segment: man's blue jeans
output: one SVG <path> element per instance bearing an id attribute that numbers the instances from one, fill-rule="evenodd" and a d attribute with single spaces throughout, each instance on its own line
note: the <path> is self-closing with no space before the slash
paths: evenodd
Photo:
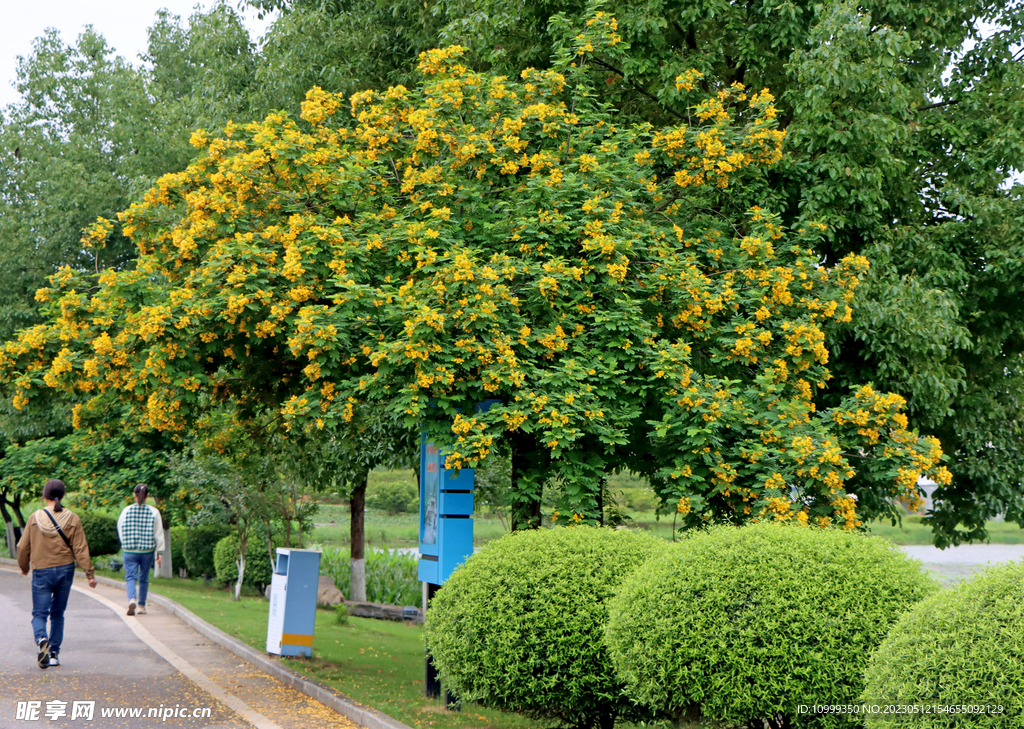
<path id="1" fill-rule="evenodd" d="M 73 580 L 75 567 L 74 562 L 62 566 L 40 569 L 34 569 L 32 573 L 32 596 L 33 600 L 32 623 L 36 643 L 47 637 L 46 626 L 48 617 L 50 622 L 50 632 L 48 639 L 52 653 L 59 653 L 63 637 L 64 627 L 64 613 L 66 609 Z"/>
<path id="2" fill-rule="evenodd" d="M 129 602 L 136 601 L 136 582 L 138 582 L 138 604 L 145 606 L 148 591 L 149 573 L 154 560 L 155 552 L 142 553 L 124 552 L 124 560 L 125 576 L 127 595 Z"/>

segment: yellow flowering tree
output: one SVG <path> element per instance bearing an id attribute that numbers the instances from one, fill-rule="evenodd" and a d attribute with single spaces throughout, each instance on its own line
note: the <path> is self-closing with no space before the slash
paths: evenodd
<path id="1" fill-rule="evenodd" d="M 813 397 L 829 380 L 822 325 L 850 317 L 849 302 L 867 261 L 855 255 L 825 267 L 811 249 L 822 231 L 814 225 L 788 231 L 768 211 L 731 206 L 733 189 L 757 180 L 781 155 L 772 94 L 735 84 L 702 91 L 697 71 L 679 76 L 676 87 L 689 101 L 690 123 L 676 127 L 622 126 L 594 100 L 584 69 L 594 48 L 621 43 L 612 17 L 597 13 L 545 71 L 526 69 L 518 81 L 468 69 L 457 46 L 422 54 L 419 86 L 357 93 L 348 100 L 313 88 L 297 121 L 280 114 L 192 137 L 201 154 L 185 171 L 163 177 L 118 223 L 140 248 L 135 269 L 90 276 L 63 269 L 38 296 L 48 301 L 51 321 L 26 331 L 2 351 L 0 374 L 23 405 L 48 385 L 85 397 L 116 392 L 143 428 L 183 432 L 209 404 L 229 400 L 240 412 L 269 407 L 286 426 L 312 436 L 343 431 L 359 404 L 385 409 L 419 425 L 447 450 L 449 467 L 474 466 L 504 440 L 513 451 L 513 522 L 518 527 L 538 524 L 541 488 L 557 488 L 559 512 L 577 520 L 599 520 L 602 474 L 625 464 L 648 475 L 661 496 L 689 520 L 774 518 L 854 527 L 897 497 L 915 498 L 914 474 L 935 471 L 942 455 L 933 441 L 908 432 L 900 398 L 860 388 L 833 411 L 814 413 Z M 110 225 L 102 220 L 88 235 L 102 239 Z"/>

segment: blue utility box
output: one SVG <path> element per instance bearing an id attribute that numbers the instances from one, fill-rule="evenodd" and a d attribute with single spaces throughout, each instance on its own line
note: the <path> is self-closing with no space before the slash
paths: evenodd
<path id="1" fill-rule="evenodd" d="M 318 589 L 320 553 L 312 550 L 278 548 L 274 572 L 272 576 L 266 652 L 284 657 L 304 655 L 311 658 Z"/>
<path id="2" fill-rule="evenodd" d="M 474 469 L 461 469 L 457 477 L 452 470 L 445 468 L 445 458 L 434 445 L 423 439 L 421 449 L 420 477 L 421 481 L 420 508 L 419 581 L 441 586 L 460 563 L 473 554 Z"/>

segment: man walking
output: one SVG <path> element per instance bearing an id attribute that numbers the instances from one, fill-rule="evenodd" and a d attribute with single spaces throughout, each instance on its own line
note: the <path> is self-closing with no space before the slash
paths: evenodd
<path id="1" fill-rule="evenodd" d="M 127 596 L 129 602 L 127 615 L 146 614 L 146 600 L 148 591 L 149 573 L 153 563 L 154 553 L 158 567 L 162 564 L 162 554 L 164 547 L 162 517 L 156 508 L 145 503 L 148 497 L 148 487 L 144 484 L 139 484 L 134 488 L 135 503 L 125 508 L 119 516 L 117 526 L 124 556 L 125 577 Z M 136 593 L 136 583 L 138 583 L 138 593 Z"/>

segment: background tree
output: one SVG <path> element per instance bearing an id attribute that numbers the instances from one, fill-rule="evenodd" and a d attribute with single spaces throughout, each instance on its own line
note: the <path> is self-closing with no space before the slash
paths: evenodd
<path id="1" fill-rule="evenodd" d="M 287 534 L 290 541 L 293 522 L 297 522 L 300 529 L 311 526 L 310 519 L 316 507 L 312 502 L 303 502 L 298 496 L 308 494 L 307 484 L 296 484 L 293 473 L 282 467 L 282 454 L 293 448 L 274 427 L 272 415 L 243 420 L 229 407 L 208 410 L 194 431 L 196 437 L 190 448 L 172 459 L 172 479 L 182 491 L 200 500 L 201 512 L 193 517 L 200 521 L 213 519 L 226 521 L 231 525 L 237 545 L 235 556 L 237 572 L 235 599 L 239 600 L 245 576 L 246 559 L 251 547 L 265 549 L 271 566 L 276 563 L 273 534 L 275 522 L 279 524 L 279 532 Z"/>
<path id="2" fill-rule="evenodd" d="M 349 95 L 367 88 L 384 89 L 393 85 L 415 83 L 416 59 L 420 53 L 438 45 L 438 35 L 444 21 L 434 5 L 417 0 L 386 2 L 379 0 L 357 0 L 353 2 L 337 0 L 255 0 L 245 4 L 263 11 L 277 11 L 278 15 L 262 40 L 255 76 L 257 93 L 253 97 L 254 108 L 262 114 L 275 108 L 296 112 L 309 89 L 315 86 L 331 92 Z"/>
<path id="3" fill-rule="evenodd" d="M 139 68 L 120 56 L 90 27 L 71 45 L 51 31 L 36 40 L 31 54 L 19 62 L 17 86 L 22 99 L 0 112 L 0 338 L 9 339 L 20 329 L 42 322 L 34 292 L 61 266 L 83 271 L 131 268 L 137 248 L 117 230 L 100 246 L 82 245 L 82 231 L 97 219 L 123 209 L 162 174 L 185 167 L 192 154 L 187 138 L 198 123 L 223 124 L 236 113 L 248 116 L 248 87 L 252 82 L 254 48 L 238 15 L 223 4 L 206 13 L 196 13 L 184 26 L 179 18 L 161 12 L 150 34 L 148 65 Z M 87 504 L 119 509 L 136 482 L 148 482 L 165 516 L 181 515 L 181 504 L 169 499 L 161 485 L 163 463 L 176 446 L 164 435 L 104 428 L 102 417 L 72 437 L 72 408 L 82 397 L 49 398 L 32 409 L 15 410 L 9 403 L 0 404 L 0 477 L 9 483 L 26 476 L 24 458 L 34 439 L 44 438 L 37 448 L 62 452 L 61 475 Z M 21 519 L 20 511 L 11 501 L 5 518 Z M 112 420 L 118 421 L 116 403 L 110 403 Z"/>
<path id="4" fill-rule="evenodd" d="M 319 440 L 320 456 L 313 462 L 318 472 L 331 471 L 334 479 L 343 484 L 349 496 L 350 510 L 350 583 L 348 599 L 356 601 L 367 600 L 365 562 L 365 520 L 366 498 L 370 472 L 375 468 L 407 468 L 417 461 L 420 436 L 419 431 L 391 413 L 375 410 L 364 403 L 353 408 L 351 420 L 331 433 L 310 433 L 310 439 L 316 444 Z"/>
<path id="5" fill-rule="evenodd" d="M 985 519 L 1001 513 L 1020 524 L 1024 515 L 1024 442 L 1019 428 L 1021 395 L 1020 281 L 1015 264 L 1022 246 L 1020 173 L 1024 166 L 1021 126 L 1024 80 L 1024 6 L 1016 1 L 909 4 L 874 2 L 661 2 L 608 2 L 601 5 L 617 17 L 624 43 L 592 55 L 595 90 L 626 118 L 673 125 L 692 116 L 675 78 L 693 67 L 704 74 L 698 83 L 713 92 L 739 81 L 755 89 L 768 86 L 779 99 L 779 125 L 788 133 L 783 158 L 760 187 L 750 187 L 750 201 L 780 213 L 786 226 L 819 219 L 830 226 L 815 250 L 829 263 L 854 252 L 873 262 L 851 320 L 828 327 L 835 383 L 817 396 L 819 407 L 835 406 L 848 387 L 869 372 L 876 386 L 905 395 L 912 424 L 937 435 L 952 459 L 953 482 L 939 487 L 930 519 L 939 545 L 985 538 Z M 586 19 L 594 4 L 579 0 L 517 4 L 447 0 L 437 7 L 448 23 L 441 36 L 471 48 L 478 63 L 510 73 L 527 66 L 546 67 L 563 29 Z"/>
<path id="6" fill-rule="evenodd" d="M 700 92 L 696 69 L 675 79 L 680 92 L 691 93 L 692 127 L 618 126 L 594 98 L 587 69 L 592 54 L 621 44 L 613 17 L 597 12 L 560 52 L 557 70 L 524 72 L 522 83 L 468 69 L 458 47 L 423 54 L 420 85 L 352 97 L 353 122 L 334 121 L 344 99 L 314 89 L 304 106 L 302 126 L 277 112 L 258 124 L 230 125 L 216 137 L 198 131 L 192 141 L 205 152 L 185 172 L 165 177 L 121 218 L 122 231 L 141 248 L 136 270 L 100 273 L 95 297 L 79 294 L 93 284 L 80 272 L 61 270 L 39 297 L 51 300 L 52 320 L 7 345 L 0 367 L 22 406 L 43 386 L 112 393 L 128 404 L 143 427 L 182 432 L 207 405 L 206 392 L 241 409 L 266 408 L 308 435 L 346 427 L 361 402 L 422 425 L 456 469 L 483 461 L 500 438 L 511 445 L 516 527 L 536 525 L 542 486 L 557 474 L 561 512 L 577 520 L 598 520 L 601 475 L 630 457 L 643 457 L 656 489 L 690 520 L 772 518 L 858 526 L 861 519 L 892 511 L 886 498 L 916 494 L 916 476 L 938 467 L 939 444 L 908 431 L 901 398 L 860 387 L 833 409 L 815 412 L 814 397 L 830 376 L 822 326 L 844 319 L 867 261 L 852 255 L 830 268 L 809 250 L 826 226 L 808 223 L 787 233 L 776 218 L 745 201 L 781 153 L 773 97 L 735 84 L 711 96 Z M 501 402 L 482 414 L 473 407 L 489 397 Z M 110 225 L 101 221 L 90 235 L 101 241 Z"/>

